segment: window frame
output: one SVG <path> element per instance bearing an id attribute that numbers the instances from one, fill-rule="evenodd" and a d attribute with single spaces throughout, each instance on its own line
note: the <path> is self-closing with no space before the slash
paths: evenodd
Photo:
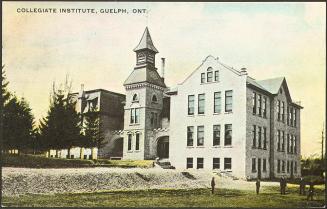
<path id="1" fill-rule="evenodd" d="M 218 113 L 217 114 L 221 113 L 221 91 L 217 92 L 214 92 L 214 113 Z"/>
<path id="2" fill-rule="evenodd" d="M 202 94 L 198 94 L 198 114 L 200 115 L 204 115 L 205 113 L 205 95 L 203 92 Z M 203 108 L 203 112 L 202 110 Z"/>
<path id="3" fill-rule="evenodd" d="M 203 124 L 202 126 L 197 126 L 197 146 L 204 146 L 204 136 L 205 132 Z M 203 135 L 200 139 L 200 135 L 202 133 Z M 202 139 L 202 145 L 200 142 Z M 204 130 L 199 130 L 202 128 Z"/>
<path id="4" fill-rule="evenodd" d="M 136 137 L 135 150 L 139 151 L 140 149 L 140 133 L 136 133 Z"/>
<path id="5" fill-rule="evenodd" d="M 204 158 L 200 158 L 202 157 L 198 158 L 197 159 L 197 169 L 204 169 Z"/>
<path id="6" fill-rule="evenodd" d="M 232 137 L 233 139 L 232 134 L 232 124 L 225 124 L 224 137 L 224 146 L 232 146 Z M 226 137 L 229 132 L 227 131 L 230 131 L 230 138 L 228 138 Z M 226 143 L 228 139 L 229 141 L 230 139 L 230 143 L 228 144 Z"/>
<path id="7" fill-rule="evenodd" d="M 195 95 L 188 95 L 188 115 L 194 115 L 195 113 Z M 193 106 L 190 105 L 193 104 Z"/>
<path id="8" fill-rule="evenodd" d="M 128 151 L 130 151 L 132 150 L 132 135 L 130 132 L 128 135 L 128 147 L 127 145 Z"/>
<path id="9" fill-rule="evenodd" d="M 218 125 L 213 125 L 213 146 L 220 146 L 221 138 L 221 128 L 220 124 L 216 124 Z M 218 132 L 218 136 L 217 138 L 216 132 Z"/>
<path id="10" fill-rule="evenodd" d="M 186 169 L 190 169 L 193 168 L 193 158 L 188 157 L 187 159 L 186 157 Z"/>
<path id="11" fill-rule="evenodd" d="M 227 113 L 231 113 L 233 110 L 233 90 L 228 90 L 226 91 L 225 92 L 225 112 Z M 230 93 L 230 95 L 226 95 L 229 93 Z M 230 100 L 230 103 L 227 102 Z"/>
<path id="12" fill-rule="evenodd" d="M 193 147 L 194 145 L 194 126 L 187 126 L 187 146 L 189 147 Z M 192 133 L 192 139 L 189 138 L 190 135 L 188 134 Z"/>
<path id="13" fill-rule="evenodd" d="M 220 169 L 220 158 L 213 158 L 213 169 Z M 217 162 L 215 162 L 216 159 Z"/>
<path id="14" fill-rule="evenodd" d="M 229 158 L 225 157 L 224 160 L 224 170 L 232 170 L 232 158 Z M 225 162 L 228 160 L 230 160 L 230 163 Z M 227 168 L 226 164 L 227 165 L 231 166 L 229 167 L 231 168 Z"/>

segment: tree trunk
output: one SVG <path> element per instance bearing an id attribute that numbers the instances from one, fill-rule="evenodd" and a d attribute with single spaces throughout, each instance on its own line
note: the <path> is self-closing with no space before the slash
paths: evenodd
<path id="1" fill-rule="evenodd" d="M 67 153 L 69 159 L 71 157 L 70 152 L 71 147 L 70 149 L 69 147 Z"/>

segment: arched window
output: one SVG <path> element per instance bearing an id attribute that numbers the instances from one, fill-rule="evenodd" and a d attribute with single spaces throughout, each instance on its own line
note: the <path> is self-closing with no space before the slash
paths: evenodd
<path id="1" fill-rule="evenodd" d="M 135 94 L 134 93 L 132 101 L 135 102 L 136 102 L 140 99 L 138 99 L 138 96 L 139 95 Z"/>
<path id="2" fill-rule="evenodd" d="M 207 82 L 212 82 L 213 80 L 213 74 L 212 67 L 209 67 L 207 70 Z"/>
<path id="3" fill-rule="evenodd" d="M 158 100 L 157 99 L 156 95 L 153 95 L 152 97 L 152 101 L 153 103 L 157 103 Z"/>

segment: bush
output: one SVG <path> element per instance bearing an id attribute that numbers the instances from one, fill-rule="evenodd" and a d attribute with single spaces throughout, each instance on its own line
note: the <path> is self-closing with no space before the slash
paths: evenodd
<path id="1" fill-rule="evenodd" d="M 14 154 L 2 154 L 2 166 L 11 167 L 17 167 L 38 168 L 65 168 L 74 167 L 72 168 L 81 167 L 89 167 L 94 166 L 94 162 L 91 160 L 69 159 L 52 158 L 48 158 L 44 156 L 40 156 L 23 154 L 18 155 Z"/>

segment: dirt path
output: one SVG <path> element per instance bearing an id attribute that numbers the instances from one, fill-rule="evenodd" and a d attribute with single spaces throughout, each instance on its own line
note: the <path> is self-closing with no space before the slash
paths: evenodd
<path id="1" fill-rule="evenodd" d="M 182 188 L 209 188 L 212 176 L 216 177 L 216 187 L 233 189 L 248 190 L 255 190 L 255 183 L 242 180 L 233 180 L 228 177 L 218 176 L 209 171 L 189 170 L 173 170 L 157 168 L 146 169 L 136 168 L 129 169 L 96 167 L 97 168 L 75 168 L 53 169 L 42 169 L 20 168 L 5 167 L 3 170 L 3 196 L 10 196 L 30 193 L 37 194 L 46 194 L 70 192 L 91 192 L 107 190 L 135 190 L 144 189 L 167 188 L 175 189 Z M 261 182 L 262 187 L 278 185 L 278 183 L 272 182 Z"/>

